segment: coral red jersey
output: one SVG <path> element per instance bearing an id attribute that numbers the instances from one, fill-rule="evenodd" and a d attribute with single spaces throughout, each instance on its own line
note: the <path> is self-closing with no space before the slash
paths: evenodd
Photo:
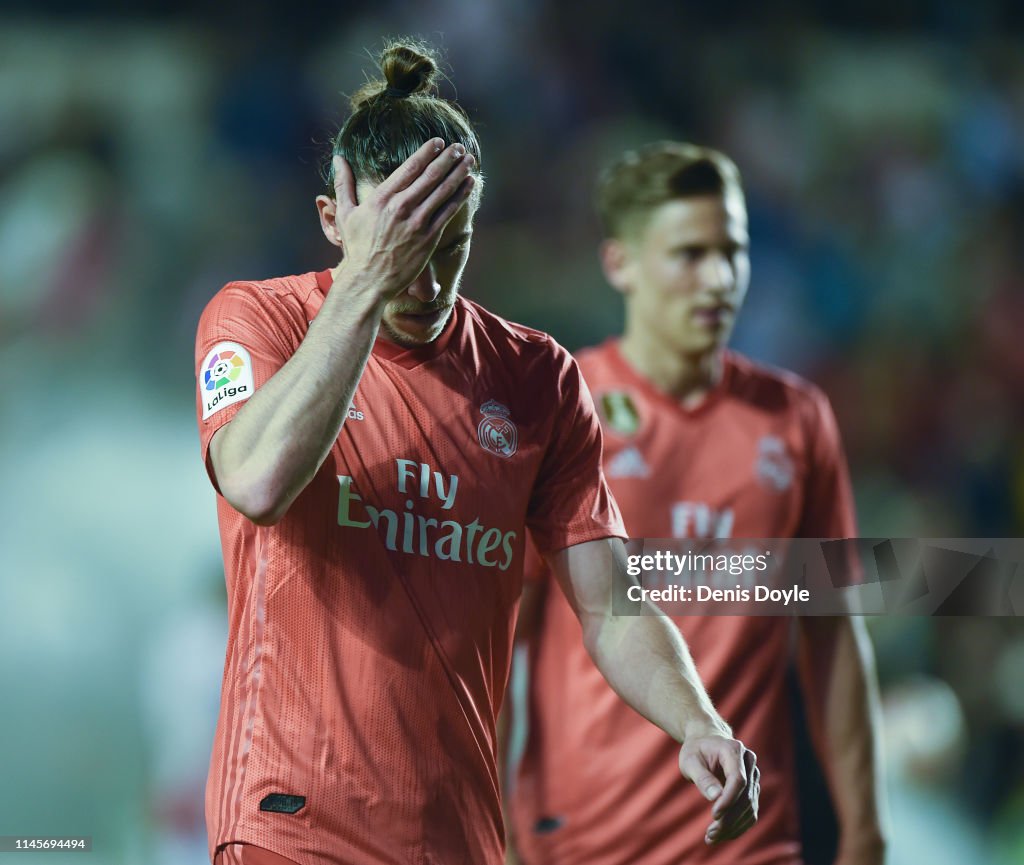
<path id="1" fill-rule="evenodd" d="M 377 339 L 338 439 L 320 470 L 275 527 L 258 527 L 217 496 L 228 595 L 229 633 L 220 712 L 207 788 L 207 817 L 211 855 L 228 842 L 249 842 L 305 865 L 503 862 L 503 834 L 496 767 L 495 722 L 507 681 L 514 618 L 521 588 L 525 526 L 546 550 L 624 533 L 601 472 L 601 428 L 574 360 L 547 335 L 507 322 L 460 298 L 444 335 L 430 345 L 409 350 Z M 333 282 L 329 271 L 254 283 L 231 283 L 217 294 L 201 317 L 197 339 L 198 414 L 204 460 L 212 437 L 297 349 Z"/>
<path id="2" fill-rule="evenodd" d="M 756 752 L 761 773 L 760 821 L 738 839 L 710 848 L 703 841 L 711 806 L 678 771 L 678 744 L 627 706 L 607 685 L 582 646 L 579 625 L 564 599 L 547 585 L 539 634 L 531 646 L 529 736 L 511 804 L 518 850 L 529 865 L 678 865 L 793 865 L 800 862 L 798 817 L 787 684 L 792 622 L 788 617 L 675 617 L 712 699 L 739 739 Z M 659 391 L 629 366 L 614 340 L 578 355 L 605 430 L 605 471 L 631 537 L 658 538 L 855 537 L 855 519 L 847 470 L 835 421 L 825 395 L 793 374 L 767 370 L 732 352 L 725 355 L 723 379 L 699 406 L 689 411 Z"/>

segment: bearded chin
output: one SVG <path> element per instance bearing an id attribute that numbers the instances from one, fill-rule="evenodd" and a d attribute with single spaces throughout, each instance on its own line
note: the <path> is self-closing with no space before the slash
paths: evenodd
<path id="1" fill-rule="evenodd" d="M 437 339 L 444 331 L 448 326 L 451 321 L 453 307 L 449 309 L 449 313 L 435 335 L 426 340 L 424 340 L 406 333 L 392 326 L 390 322 L 386 319 L 381 319 L 381 328 L 390 341 L 405 348 L 412 348 L 430 343 Z"/>
<path id="2" fill-rule="evenodd" d="M 398 330 L 391 326 L 389 322 L 382 320 L 381 327 L 388 339 L 395 344 L 408 348 L 417 346 L 421 343 L 415 338 Z"/>

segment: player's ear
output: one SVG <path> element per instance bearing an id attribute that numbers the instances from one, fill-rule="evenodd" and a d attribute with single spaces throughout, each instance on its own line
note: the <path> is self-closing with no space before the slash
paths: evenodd
<path id="1" fill-rule="evenodd" d="M 334 198 L 325 194 L 317 195 L 315 200 L 323 233 L 330 243 L 338 247 L 342 247 L 342 238 L 336 222 L 337 214 L 337 205 Z"/>
<path id="2" fill-rule="evenodd" d="M 623 241 L 615 238 L 607 238 L 601 244 L 599 250 L 599 256 L 604 274 L 609 283 L 617 290 L 624 294 L 630 293 L 632 285 L 632 257 L 629 249 Z"/>

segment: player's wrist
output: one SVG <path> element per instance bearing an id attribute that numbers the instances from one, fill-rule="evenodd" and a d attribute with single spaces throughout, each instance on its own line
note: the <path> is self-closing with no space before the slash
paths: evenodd
<path id="1" fill-rule="evenodd" d="M 841 831 L 838 850 L 837 863 L 844 865 L 881 865 L 885 860 L 887 843 L 879 827 L 862 827 L 850 832 Z"/>
<path id="2" fill-rule="evenodd" d="M 333 273 L 334 278 L 329 298 L 338 298 L 337 303 L 346 309 L 359 311 L 377 320 L 382 316 L 385 306 L 397 291 L 392 281 L 371 270 L 343 260 Z"/>
<path id="3" fill-rule="evenodd" d="M 689 741 L 710 736 L 719 736 L 725 738 L 733 738 L 732 730 L 721 717 L 714 713 L 704 712 L 687 720 L 683 728 L 683 744 Z"/>

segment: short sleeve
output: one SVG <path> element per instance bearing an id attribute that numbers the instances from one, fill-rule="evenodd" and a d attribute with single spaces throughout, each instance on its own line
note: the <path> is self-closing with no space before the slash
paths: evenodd
<path id="1" fill-rule="evenodd" d="M 857 533 L 855 510 L 849 473 L 836 420 L 827 397 L 820 391 L 814 390 L 808 420 L 811 457 L 800 529 L 797 536 L 823 538 L 853 538 Z"/>
<path id="2" fill-rule="evenodd" d="M 855 507 L 848 468 L 837 423 L 829 401 L 822 392 L 814 390 L 808 420 L 811 459 L 807 478 L 803 513 L 797 537 L 844 539 L 857 538 Z M 863 571 L 855 542 L 843 543 L 838 541 L 826 547 L 826 555 L 830 562 L 830 571 L 837 584 L 851 585 L 863 582 Z"/>
<path id="3" fill-rule="evenodd" d="M 605 479 L 602 466 L 602 433 L 591 396 L 576 362 L 565 350 L 556 346 L 558 353 L 557 389 L 554 427 L 531 495 L 527 522 L 539 552 L 546 553 L 600 538 L 626 536 L 620 513 Z"/>
<path id="4" fill-rule="evenodd" d="M 216 482 L 208 462 L 208 449 L 214 433 L 230 421 L 257 389 L 278 371 L 294 351 L 293 329 L 280 303 L 271 292 L 247 283 L 231 283 L 224 287 L 209 303 L 201 316 L 197 331 L 195 351 L 196 379 L 196 407 L 202 455 L 215 487 Z"/>

